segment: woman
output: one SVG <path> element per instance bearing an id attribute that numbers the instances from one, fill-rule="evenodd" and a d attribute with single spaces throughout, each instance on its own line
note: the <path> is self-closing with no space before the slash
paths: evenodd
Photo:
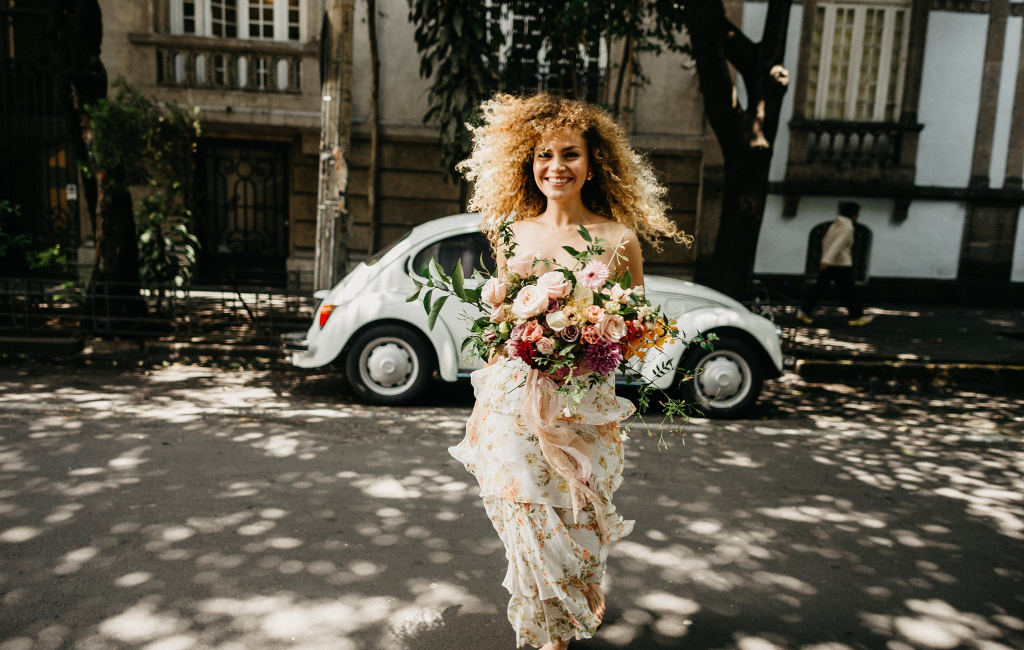
<path id="1" fill-rule="evenodd" d="M 578 493 L 540 444 L 541 426 L 531 418 L 526 386 L 533 370 L 520 360 L 501 356 L 471 376 L 477 400 L 464 440 L 449 452 L 477 477 L 487 513 L 505 546 L 509 567 L 503 584 L 511 594 L 507 615 L 516 632 L 517 648 L 527 643 L 545 650 L 564 650 L 571 639 L 593 637 L 606 609 L 601 586 L 609 545 L 629 533 L 634 523 L 617 515 L 610 497 L 621 482 L 623 451 L 618 422 L 635 411 L 629 401 L 615 396 L 612 382 L 591 389 L 566 423 L 590 452 L 591 478 L 582 484 L 593 497 L 576 515 L 570 495 Z M 458 167 L 475 186 L 469 207 L 483 214 L 483 227 L 495 248 L 499 274 L 505 268 L 506 256 L 499 240 L 499 225 L 510 217 L 517 249 L 572 269 L 576 262 L 562 247 L 586 248 L 579 231 L 580 224 L 607 246 L 602 258 L 616 275 L 627 268 L 635 288 L 644 285 L 640 238 L 656 246 L 661 236 L 687 243 L 691 240 L 665 217 L 664 188 L 657 181 L 649 164 L 629 148 L 625 135 L 608 115 L 592 105 L 544 94 L 523 98 L 500 94 L 482 105 L 482 125 L 473 129 L 473 154 Z"/>

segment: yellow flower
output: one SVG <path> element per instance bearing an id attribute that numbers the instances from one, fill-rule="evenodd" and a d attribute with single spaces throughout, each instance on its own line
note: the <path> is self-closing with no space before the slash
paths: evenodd
<path id="1" fill-rule="evenodd" d="M 559 492 L 565 494 L 569 492 L 569 484 L 563 480 L 559 480 L 557 484 L 557 488 Z"/>

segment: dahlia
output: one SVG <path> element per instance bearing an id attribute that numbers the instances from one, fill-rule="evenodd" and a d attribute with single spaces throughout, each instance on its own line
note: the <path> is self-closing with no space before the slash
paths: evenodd
<path id="1" fill-rule="evenodd" d="M 605 376 L 613 372 L 619 365 L 623 358 L 621 348 L 618 344 L 607 342 L 599 342 L 590 345 L 585 353 L 584 360 L 584 365 L 599 374 Z"/>

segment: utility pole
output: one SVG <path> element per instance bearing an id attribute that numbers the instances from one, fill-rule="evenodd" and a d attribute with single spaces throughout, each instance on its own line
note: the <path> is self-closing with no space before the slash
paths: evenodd
<path id="1" fill-rule="evenodd" d="M 330 289 L 347 271 L 352 226 L 347 200 L 347 188 L 349 176 L 348 155 L 351 139 L 352 75 L 354 16 L 354 0 L 325 0 L 325 13 L 321 38 L 321 133 L 316 243 L 314 267 L 314 289 Z"/>

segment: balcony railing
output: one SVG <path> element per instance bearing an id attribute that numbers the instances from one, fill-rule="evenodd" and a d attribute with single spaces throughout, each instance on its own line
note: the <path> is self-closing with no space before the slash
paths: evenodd
<path id="1" fill-rule="evenodd" d="M 880 181 L 890 183 L 913 182 L 913 171 L 915 163 L 917 138 L 922 125 L 891 122 L 863 122 L 832 120 L 813 120 L 795 119 L 790 122 L 791 143 L 788 178 L 795 180 L 845 180 L 865 182 Z"/>
<path id="2" fill-rule="evenodd" d="M 265 93 L 299 94 L 302 90 L 301 65 L 303 57 L 316 54 L 316 45 L 260 41 L 146 34 L 133 34 L 130 38 L 134 44 L 154 46 L 156 58 L 156 80 L 159 85 L 172 87 L 235 90 Z"/>

